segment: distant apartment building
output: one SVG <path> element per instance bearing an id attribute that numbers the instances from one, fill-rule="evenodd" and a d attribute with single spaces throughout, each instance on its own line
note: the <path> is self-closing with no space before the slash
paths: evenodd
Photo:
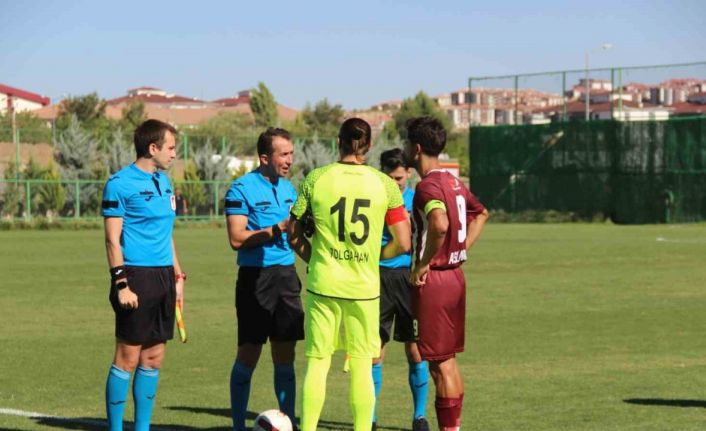
<path id="1" fill-rule="evenodd" d="M 4 115 L 9 112 L 16 112 L 16 113 L 36 110 L 50 104 L 50 99 L 35 93 L 6 85 L 0 83 L 0 114 Z"/>

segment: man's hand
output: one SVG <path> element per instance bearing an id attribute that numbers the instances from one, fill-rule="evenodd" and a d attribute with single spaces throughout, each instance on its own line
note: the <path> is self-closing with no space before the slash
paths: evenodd
<path id="1" fill-rule="evenodd" d="M 429 265 L 416 265 L 411 275 L 411 280 L 412 285 L 419 288 L 425 285 L 429 269 Z"/>
<path id="2" fill-rule="evenodd" d="M 125 288 L 118 290 L 118 301 L 122 309 L 138 309 L 138 296 L 131 290 L 129 286 L 125 287 Z"/>
<path id="3" fill-rule="evenodd" d="M 176 287 L 176 301 L 177 305 L 181 308 L 182 312 L 184 309 L 184 301 L 183 303 L 184 295 L 184 290 L 185 280 L 182 278 L 178 278 L 175 285 Z"/>
<path id="4" fill-rule="evenodd" d="M 281 236 L 281 233 L 283 233 L 287 231 L 289 224 L 289 217 L 287 217 L 287 218 L 281 221 L 277 224 L 279 228 L 280 235 L 277 236 Z"/>

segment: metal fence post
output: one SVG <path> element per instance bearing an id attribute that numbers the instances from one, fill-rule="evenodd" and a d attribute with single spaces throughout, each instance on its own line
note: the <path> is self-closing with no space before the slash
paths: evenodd
<path id="1" fill-rule="evenodd" d="M 219 189 L 220 183 L 216 181 L 214 185 L 214 197 L 215 215 L 217 216 L 219 213 Z"/>
<path id="2" fill-rule="evenodd" d="M 519 99 L 518 101 L 519 76 L 515 74 L 514 79 L 514 97 L 515 101 L 514 108 L 514 117 L 515 115 L 514 121 L 515 119 L 514 124 L 517 125 L 519 124 L 518 117 L 518 107 Z"/>
<path id="3" fill-rule="evenodd" d="M 75 196 L 76 200 L 75 211 L 74 217 L 77 219 L 80 218 L 81 205 L 80 204 L 80 185 L 79 180 L 75 180 Z"/>
<path id="4" fill-rule="evenodd" d="M 15 156 L 16 170 L 16 179 L 20 180 L 20 132 L 19 127 L 17 130 L 16 128 L 13 138 L 15 141 L 16 152 Z"/>
<path id="5" fill-rule="evenodd" d="M 30 180 L 25 180 L 25 195 L 26 193 L 25 200 L 26 204 L 25 205 L 25 219 L 31 219 L 32 215 L 31 214 L 31 189 Z"/>
<path id="6" fill-rule="evenodd" d="M 566 71 L 562 72 L 562 98 L 563 102 L 562 117 L 562 121 L 567 121 L 567 107 L 566 86 Z"/>

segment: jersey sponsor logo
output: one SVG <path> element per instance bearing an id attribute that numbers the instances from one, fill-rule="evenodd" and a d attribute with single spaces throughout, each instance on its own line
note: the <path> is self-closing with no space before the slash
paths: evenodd
<path id="1" fill-rule="evenodd" d="M 359 263 L 365 263 L 369 262 L 370 258 L 369 253 L 365 252 L 360 252 L 352 250 L 346 249 L 339 249 L 329 248 L 330 256 L 337 260 L 341 260 Z"/>
<path id="2" fill-rule="evenodd" d="M 463 262 L 467 260 L 467 255 L 466 250 L 458 250 L 460 251 L 455 251 L 450 254 L 448 264 L 457 264 Z"/>
<path id="3" fill-rule="evenodd" d="M 177 206 L 176 205 L 176 197 L 173 195 L 171 195 L 170 198 L 171 206 L 172 210 L 176 211 Z"/>

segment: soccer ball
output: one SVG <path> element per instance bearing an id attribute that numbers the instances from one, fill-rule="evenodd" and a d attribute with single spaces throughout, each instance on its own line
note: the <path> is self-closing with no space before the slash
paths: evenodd
<path id="1" fill-rule="evenodd" d="M 255 431 L 292 431 L 293 429 L 292 424 L 288 416 L 284 413 L 276 409 L 272 409 L 261 413 L 256 418 L 252 430 Z"/>

